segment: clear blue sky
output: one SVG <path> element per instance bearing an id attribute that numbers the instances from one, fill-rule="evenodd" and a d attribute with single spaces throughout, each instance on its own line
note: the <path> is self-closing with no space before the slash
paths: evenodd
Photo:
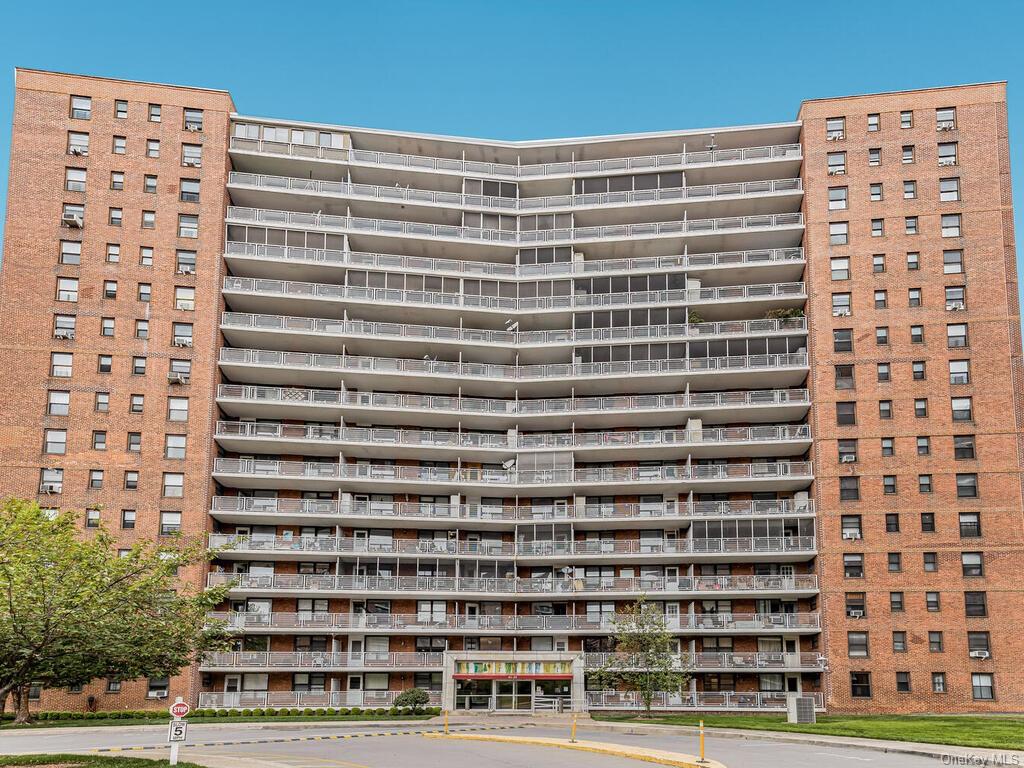
<path id="1" fill-rule="evenodd" d="M 241 112 L 371 127 L 514 139 L 704 127 L 792 120 L 803 98 L 997 80 L 1009 80 L 1010 133 L 1020 237 L 1024 240 L 1024 89 L 1023 3 L 926 1 L 772 2 L 713 0 L 502 0 L 414 2 L 403 0 L 273 2 L 131 3 L 97 0 L 84 4 L 49 2 L 8 3 L 0 32 L 0 214 L 5 203 L 14 66 L 21 66 L 227 89 Z"/>

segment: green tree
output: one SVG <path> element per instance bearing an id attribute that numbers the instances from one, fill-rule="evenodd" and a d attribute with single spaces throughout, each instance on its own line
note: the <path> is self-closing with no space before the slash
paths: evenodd
<path id="1" fill-rule="evenodd" d="M 223 625 L 209 626 L 205 614 L 223 600 L 227 588 L 200 589 L 179 578 L 179 571 L 209 561 L 210 553 L 203 545 L 176 538 L 166 542 L 141 542 L 121 556 L 112 537 L 101 527 L 94 535 L 82 536 L 74 513 L 45 514 L 35 502 L 9 498 L 0 505 L 0 703 L 11 693 L 17 705 L 17 723 L 29 720 L 28 689 L 33 682 L 46 687 L 70 686 L 105 677 L 175 676 L 201 653 L 225 648 L 229 637 Z"/>
<path id="2" fill-rule="evenodd" d="M 396 697 L 394 704 L 401 707 L 412 707 L 414 712 L 421 712 L 425 706 L 429 704 L 430 699 L 427 691 L 419 688 L 413 688 L 404 691 Z"/>
<path id="3" fill-rule="evenodd" d="M 685 657 L 676 652 L 674 638 L 667 627 L 664 615 L 659 608 L 646 602 L 643 596 L 617 616 L 614 625 L 615 652 L 608 655 L 601 667 L 589 677 L 598 686 L 635 692 L 643 703 L 646 713 L 650 713 L 655 692 L 677 690 L 688 682 L 690 674 Z"/>

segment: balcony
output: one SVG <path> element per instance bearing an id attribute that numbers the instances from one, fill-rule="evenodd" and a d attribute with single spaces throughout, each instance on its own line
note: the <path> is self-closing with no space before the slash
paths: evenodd
<path id="1" fill-rule="evenodd" d="M 741 711 L 764 712 L 787 712 L 788 698 L 793 695 L 782 692 L 703 692 L 682 694 L 674 692 L 657 692 L 652 702 L 652 709 L 671 711 Z M 645 710 L 645 705 L 635 692 L 596 691 L 586 691 L 586 707 L 590 710 Z M 822 692 L 798 694 L 814 697 L 816 711 L 824 711 L 824 701 Z"/>
<path id="2" fill-rule="evenodd" d="M 791 421 L 804 417 L 810 405 L 809 392 L 803 389 L 611 396 L 525 400 L 351 391 L 335 389 L 304 389 L 220 384 L 217 397 L 222 410 L 232 416 L 244 418 L 274 418 L 362 422 L 370 415 L 376 423 L 408 423 L 410 411 L 416 414 L 416 422 L 425 426 L 451 426 L 456 420 L 466 428 L 507 428 L 524 421 L 543 419 L 545 426 L 552 428 L 662 425 L 673 411 L 679 419 L 690 413 L 706 422 L 727 421 L 761 422 L 766 420 Z"/>
<path id="3" fill-rule="evenodd" d="M 681 669 L 689 669 L 700 672 L 709 671 L 723 671 L 740 672 L 745 671 L 760 672 L 768 670 L 803 671 L 819 671 L 828 667 L 826 657 L 819 653 L 749 652 L 700 652 L 691 654 L 681 654 L 676 657 L 676 665 Z M 635 669 L 643 669 L 642 657 L 608 653 L 583 653 L 584 662 L 586 669 L 597 669 L 614 658 L 618 664 L 626 666 L 634 665 Z"/>
<path id="4" fill-rule="evenodd" d="M 816 553 L 815 536 L 769 536 L 749 538 L 732 538 L 637 540 L 549 540 L 489 541 L 396 539 L 369 542 L 363 539 L 336 536 L 240 536 L 229 534 L 209 534 L 209 548 L 221 550 L 218 555 L 223 558 L 235 554 L 247 559 L 252 553 L 267 552 L 301 558 L 321 555 L 333 558 L 338 555 L 448 558 L 495 559 L 515 559 L 521 561 L 576 560 L 617 562 L 624 557 L 638 561 L 678 560 L 682 555 L 693 561 L 720 560 L 722 555 L 741 560 L 743 555 L 756 555 L 758 560 L 804 560 Z"/>
<path id="5" fill-rule="evenodd" d="M 232 137 L 229 145 L 230 151 L 263 155 L 318 160 L 349 165 L 410 170 L 420 172 L 478 176 L 505 179 L 536 179 L 565 176 L 594 175 L 632 171 L 672 170 L 696 166 L 743 163 L 756 163 L 774 160 L 801 160 L 802 152 L 800 144 L 708 150 L 660 155 L 522 165 L 502 164 L 459 159 L 318 146 Z"/>
<path id="6" fill-rule="evenodd" d="M 614 633 L 619 616 L 603 614 L 557 615 L 512 615 L 400 614 L 282 612 L 265 613 L 251 612 L 215 612 L 208 614 L 211 621 L 225 623 L 230 629 L 260 633 L 275 631 L 286 632 L 332 632 L 447 633 L 528 633 L 571 632 Z M 816 613 L 801 613 L 749 614 L 685 614 L 678 616 L 664 616 L 668 631 L 682 633 L 755 634 L 779 632 L 817 632 L 820 628 L 820 615 Z"/>
<path id="7" fill-rule="evenodd" d="M 704 388 L 763 388 L 765 384 L 784 387 L 801 385 L 807 376 L 808 357 L 803 353 L 591 363 L 563 363 L 514 366 L 501 364 L 311 353 L 224 347 L 219 352 L 219 366 L 234 382 L 280 385 L 338 386 L 340 373 L 344 376 L 345 386 L 357 389 L 417 389 L 425 393 L 461 389 L 465 394 L 523 395 L 526 385 L 534 395 L 560 394 L 570 388 L 584 395 L 595 395 L 610 391 L 619 394 L 676 388 L 684 389 L 691 380 L 702 379 Z"/>
<path id="8" fill-rule="evenodd" d="M 459 521 L 502 529 L 512 529 L 519 523 L 548 522 L 571 522 L 582 528 L 610 528 L 635 527 L 637 523 L 673 522 L 678 524 L 694 519 L 708 519 L 791 516 L 806 517 L 815 515 L 814 500 L 685 502 L 594 504 L 581 505 L 513 506 L 471 504 L 443 504 L 408 502 L 343 502 L 328 500 L 214 496 L 211 514 L 218 519 L 257 523 L 282 524 L 301 523 L 321 520 L 335 526 L 348 522 L 364 526 L 370 521 L 397 524 L 407 520 L 422 526 L 446 528 Z"/>
<path id="9" fill-rule="evenodd" d="M 289 708 L 358 707 L 376 708 L 393 706 L 395 699 L 404 691 L 396 690 L 350 690 L 345 691 L 246 691 L 229 693 L 201 692 L 199 696 L 199 708 L 230 709 L 251 708 Z M 429 691 L 430 700 L 428 705 L 437 706 L 441 704 L 441 691 Z"/>
<path id="10" fill-rule="evenodd" d="M 311 270 L 328 278 L 336 274 L 337 268 L 351 268 L 484 277 L 506 280 L 529 281 L 558 277 L 652 273 L 687 270 L 698 274 L 709 270 L 770 268 L 799 278 L 804 266 L 804 253 L 801 247 L 693 254 L 626 259 L 594 259 L 544 264 L 514 264 L 349 251 L 260 244 L 231 241 L 226 243 L 225 256 L 230 263 L 252 270 L 254 266 L 263 263 L 260 269 L 273 270 L 276 262 L 281 264 L 283 274 L 294 274 L 295 270 Z"/>
<path id="11" fill-rule="evenodd" d="M 577 492 L 630 493 L 639 486 L 649 493 L 664 492 L 685 493 L 689 486 L 702 491 L 738 491 L 760 488 L 779 491 L 803 489 L 813 480 L 811 462 L 793 461 L 716 465 L 676 465 L 527 470 L 493 468 L 401 466 L 378 464 L 284 461 L 257 459 L 217 458 L 213 474 L 221 484 L 238 487 L 315 489 L 336 490 L 343 485 L 350 490 L 386 493 L 390 487 L 409 492 L 422 491 L 426 494 L 479 492 L 486 496 L 499 492 L 512 494 L 520 490 L 534 492 L 542 487 L 546 493 L 559 495 Z"/>
<path id="12" fill-rule="evenodd" d="M 200 661 L 200 668 L 207 671 L 244 669 L 293 670 L 350 670 L 369 669 L 373 670 L 428 669 L 439 669 L 443 662 L 443 653 L 421 652 L 368 652 L 364 653 L 332 652 L 225 652 L 209 654 Z"/>
<path id="13" fill-rule="evenodd" d="M 577 460 L 613 460 L 634 457 L 653 458 L 757 456 L 802 453 L 810 446 L 810 428 L 807 424 L 719 428 L 549 433 L 509 431 L 505 433 L 350 427 L 219 421 L 215 427 L 215 436 L 226 449 L 237 452 L 278 453 L 309 455 L 337 455 L 340 451 L 351 457 L 403 458 L 444 455 L 465 460 L 499 460 L 530 451 L 572 450 Z"/>
<path id="14" fill-rule="evenodd" d="M 492 601 L 495 595 L 509 595 L 534 600 L 548 600 L 561 596 L 598 597 L 602 599 L 632 599 L 643 593 L 656 593 L 666 599 L 689 597 L 697 598 L 753 595 L 759 597 L 812 595 L 818 592 L 817 578 L 814 574 L 679 577 L 668 579 L 662 577 L 522 578 L 511 576 L 503 578 L 484 578 L 449 576 L 365 576 L 343 575 L 209 573 L 207 577 L 208 587 L 231 583 L 234 594 L 269 595 L 292 594 L 302 596 L 310 592 L 318 594 L 429 597 L 436 600 L 442 595 L 453 599 L 473 596 Z"/>

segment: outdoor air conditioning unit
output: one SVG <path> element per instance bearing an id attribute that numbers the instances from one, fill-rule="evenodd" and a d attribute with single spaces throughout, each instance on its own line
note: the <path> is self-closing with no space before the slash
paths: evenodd
<path id="1" fill-rule="evenodd" d="M 55 329 L 53 334 L 54 338 L 74 340 L 75 338 L 75 331 L 72 329 L 58 328 L 60 329 Z"/>
<path id="2" fill-rule="evenodd" d="M 192 347 L 192 339 L 185 337 L 174 337 L 174 346 L 181 347 Z"/>
<path id="3" fill-rule="evenodd" d="M 190 266 L 183 266 L 177 270 L 177 274 L 186 275 L 195 275 L 195 269 Z"/>
<path id="4" fill-rule="evenodd" d="M 841 132 L 828 133 L 825 140 L 830 141 L 836 141 L 844 139 L 845 135 Z"/>
<path id="5" fill-rule="evenodd" d="M 842 538 L 845 540 L 858 540 L 862 538 L 862 534 L 858 531 L 844 531 L 842 534 Z"/>
<path id="6" fill-rule="evenodd" d="M 858 619 L 864 617 L 864 610 L 852 610 L 848 611 L 849 618 L 854 618 Z"/>
<path id="7" fill-rule="evenodd" d="M 939 167 L 943 167 L 952 166 L 956 165 L 956 160 L 953 158 L 940 158 L 938 162 Z"/>
<path id="8" fill-rule="evenodd" d="M 841 309 L 833 309 L 833 317 L 845 317 L 851 315 L 851 311 L 849 309 L 845 309 L 839 308 Z"/>
<path id="9" fill-rule="evenodd" d="M 42 492 L 46 494 L 50 494 L 61 493 L 61 486 L 56 483 L 43 483 L 41 487 Z"/>
<path id="10" fill-rule="evenodd" d="M 168 382 L 171 384 L 189 384 L 190 380 L 190 375 L 185 373 L 175 372 L 168 373 Z"/>
<path id="11" fill-rule="evenodd" d="M 969 657 L 973 659 L 989 659 L 991 655 L 989 651 L 982 650 L 969 651 Z"/>
<path id="12" fill-rule="evenodd" d="M 811 696 L 792 695 L 787 698 L 787 720 L 789 723 L 812 724 L 816 722 L 815 698 Z"/>
<path id="13" fill-rule="evenodd" d="M 845 175 L 845 168 L 828 168 L 828 175 L 831 176 Z"/>
<path id="14" fill-rule="evenodd" d="M 188 159 L 184 159 L 182 165 L 185 167 L 201 167 L 201 160 L 189 158 Z"/>
<path id="15" fill-rule="evenodd" d="M 856 461 L 856 457 L 853 455 L 844 455 L 839 458 L 840 463 L 853 463 Z"/>
<path id="16" fill-rule="evenodd" d="M 88 156 L 88 149 L 84 147 L 80 146 L 70 146 L 70 154 L 78 156 Z"/>
<path id="17" fill-rule="evenodd" d="M 941 132 L 954 130 L 955 125 L 951 123 L 942 123 L 937 125 L 937 131 Z"/>
<path id="18" fill-rule="evenodd" d="M 197 123 L 185 123 L 185 130 L 189 132 L 200 132 L 202 129 L 202 125 Z"/>
<path id="19" fill-rule="evenodd" d="M 168 691 L 158 691 L 153 693 L 149 694 L 148 698 L 163 699 L 168 698 Z"/>
<path id="20" fill-rule="evenodd" d="M 946 306 L 947 311 L 964 311 L 966 308 L 964 302 L 958 301 L 954 301 L 952 302 L 948 302 Z"/>
<path id="21" fill-rule="evenodd" d="M 82 215 L 71 213 L 64 213 L 62 216 L 62 223 L 67 226 L 73 228 L 82 228 L 84 223 Z"/>

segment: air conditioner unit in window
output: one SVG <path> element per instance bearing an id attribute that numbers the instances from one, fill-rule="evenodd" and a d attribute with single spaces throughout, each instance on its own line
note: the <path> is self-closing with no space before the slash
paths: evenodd
<path id="1" fill-rule="evenodd" d="M 845 168 L 828 168 L 828 175 L 831 176 L 845 175 Z"/>
<path id="2" fill-rule="evenodd" d="M 59 328 L 55 329 L 53 334 L 54 338 L 74 340 L 75 338 L 75 331 L 72 329 Z"/>
<path id="3" fill-rule="evenodd" d="M 184 275 L 192 275 L 196 274 L 194 267 L 188 266 L 182 266 L 177 270 L 177 274 Z"/>
<path id="4" fill-rule="evenodd" d="M 840 463 L 854 463 L 856 460 L 856 456 L 852 455 L 842 455 L 839 459 Z"/>
<path id="5" fill-rule="evenodd" d="M 88 156 L 88 149 L 84 147 L 80 146 L 70 146 L 70 154 L 78 156 Z"/>
<path id="6" fill-rule="evenodd" d="M 175 337 L 173 342 L 174 346 L 183 347 L 192 347 L 192 339 L 185 337 Z"/>
<path id="7" fill-rule="evenodd" d="M 190 380 L 190 375 L 185 373 L 175 372 L 168 373 L 168 382 L 172 384 L 189 384 Z"/>
<path id="8" fill-rule="evenodd" d="M 47 494 L 52 494 L 61 493 L 61 486 L 56 483 L 43 483 L 41 486 L 41 492 Z"/>
<path id="9" fill-rule="evenodd" d="M 850 530 L 848 531 L 843 531 L 842 536 L 843 540 L 859 540 L 863 537 L 859 531 L 854 531 Z"/>
<path id="10" fill-rule="evenodd" d="M 191 132 L 200 132 L 202 129 L 202 125 L 197 123 L 185 123 L 185 130 Z"/>
<path id="11" fill-rule="evenodd" d="M 826 139 L 826 141 L 836 141 L 841 138 L 841 136 L 837 134 L 827 134 Z"/>
<path id="12" fill-rule="evenodd" d="M 946 307 L 947 311 L 964 311 L 966 308 L 964 302 L 958 301 L 950 301 L 952 302 L 947 302 Z"/>
<path id="13" fill-rule="evenodd" d="M 953 158 L 940 158 L 938 162 L 939 167 L 945 167 L 952 166 L 956 165 L 956 160 Z"/>
<path id="14" fill-rule="evenodd" d="M 185 167 L 201 167 L 201 162 L 200 160 L 188 158 L 183 160 L 182 165 Z"/>
<path id="15" fill-rule="evenodd" d="M 941 123 L 937 125 L 937 131 L 941 132 L 954 130 L 955 126 L 953 123 Z"/>
<path id="16" fill-rule="evenodd" d="M 73 228 L 82 228 L 84 223 L 82 215 L 71 213 L 64 213 L 62 216 L 62 223 L 66 226 Z"/>
<path id="17" fill-rule="evenodd" d="M 850 610 L 847 615 L 851 618 L 864 618 L 864 610 Z"/>
<path id="18" fill-rule="evenodd" d="M 989 659 L 991 655 L 989 651 L 983 650 L 975 650 L 969 652 L 969 657 L 973 659 Z"/>
<path id="19" fill-rule="evenodd" d="M 152 692 L 148 694 L 148 698 L 163 699 L 168 698 L 168 691 L 155 691 L 157 692 Z"/>
<path id="20" fill-rule="evenodd" d="M 851 315 L 851 310 L 843 308 L 833 309 L 833 313 L 832 313 L 834 317 L 845 317 Z"/>

